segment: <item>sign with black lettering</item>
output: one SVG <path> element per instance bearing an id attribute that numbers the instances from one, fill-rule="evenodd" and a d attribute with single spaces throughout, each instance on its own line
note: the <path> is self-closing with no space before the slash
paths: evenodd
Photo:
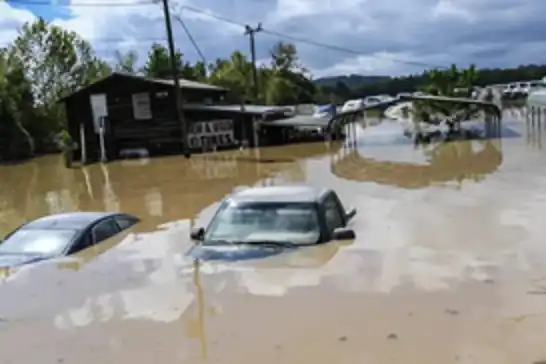
<path id="1" fill-rule="evenodd" d="M 234 136 L 233 121 L 231 120 L 215 120 L 211 121 L 192 123 L 188 135 L 188 143 L 190 148 L 195 149 L 203 148 L 204 149 L 213 149 L 217 147 L 225 147 L 237 145 L 237 141 Z"/>

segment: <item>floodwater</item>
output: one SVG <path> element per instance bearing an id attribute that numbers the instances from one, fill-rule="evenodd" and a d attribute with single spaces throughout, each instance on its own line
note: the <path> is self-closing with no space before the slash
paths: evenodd
<path id="1" fill-rule="evenodd" d="M 58 156 L 40 158 L 22 165 L 0 167 L 0 233 L 4 234 L 29 218 L 60 211 L 83 210 L 121 210 L 138 215 L 144 220 L 135 230 L 72 259 L 29 267 L 7 274 L 0 286 L 0 363 L 223 363 L 230 364 L 253 363 L 416 363 L 536 363 L 546 360 L 545 332 L 546 324 L 546 151 L 542 149 L 543 129 L 511 115 L 496 129 L 503 138 L 442 143 L 417 147 L 403 136 L 401 125 L 390 120 L 368 128 L 358 124 L 351 131 L 352 139 L 343 145 L 322 143 L 222 153 L 206 156 L 157 158 L 147 161 L 128 161 L 67 170 Z M 222 197 L 244 186 L 306 183 L 336 189 L 344 202 L 360 210 L 352 224 L 358 236 L 355 242 L 331 243 L 257 261 L 196 263 L 187 259 L 189 226 L 206 223 Z"/>

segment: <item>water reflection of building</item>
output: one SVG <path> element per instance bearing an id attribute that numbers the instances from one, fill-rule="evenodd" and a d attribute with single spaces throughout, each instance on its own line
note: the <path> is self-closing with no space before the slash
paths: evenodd
<path id="1" fill-rule="evenodd" d="M 363 141 L 358 139 L 348 142 L 340 152 L 332 157 L 331 170 L 335 175 L 349 180 L 375 182 L 381 184 L 395 185 L 406 188 L 420 188 L 434 184 L 453 182 L 460 184 L 465 180 L 480 180 L 497 169 L 503 161 L 501 143 L 501 139 L 479 138 L 472 140 L 445 142 L 441 141 L 412 146 L 410 142 L 405 142 L 401 130 L 396 126 L 376 134 L 372 130 L 367 139 Z M 404 158 L 420 159 L 421 162 L 396 160 L 396 152 Z M 364 156 L 375 151 L 378 156 Z M 492 131 L 497 133 L 496 129 L 486 129 L 486 133 Z M 381 149 L 381 143 L 389 147 Z M 373 145 L 379 141 L 380 144 Z"/>
<path id="2" fill-rule="evenodd" d="M 50 213 L 75 210 L 122 211 L 135 214 L 145 220 L 148 228 L 170 221 L 192 217 L 240 186 L 250 186 L 268 178 L 282 182 L 301 181 L 305 179 L 305 159 L 326 154 L 332 147 L 335 151 L 340 146 L 320 143 L 261 149 L 258 154 L 250 150 L 212 153 L 204 155 L 197 155 L 188 160 L 177 157 L 168 157 L 160 159 L 152 159 L 146 164 L 129 164 L 118 162 L 102 165 L 92 165 L 77 169 L 65 169 L 61 156 L 49 156 L 32 160 L 24 164 L 9 166 L 0 166 L 3 181 L 0 185 L 0 202 L 2 209 L 0 223 L 0 233 L 6 233 L 24 222 Z"/>

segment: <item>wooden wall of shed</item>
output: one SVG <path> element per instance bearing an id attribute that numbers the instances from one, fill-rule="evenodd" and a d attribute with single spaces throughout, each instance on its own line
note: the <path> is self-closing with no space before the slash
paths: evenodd
<path id="1" fill-rule="evenodd" d="M 174 88 L 170 85 L 150 82 L 137 78 L 122 76 L 113 76 L 91 86 L 71 96 L 65 100 L 68 130 L 72 138 L 79 143 L 80 137 L 80 122 L 85 126 L 86 144 L 88 159 L 95 160 L 99 157 L 97 153 L 100 149 L 98 135 L 94 130 L 93 119 L 90 100 L 90 96 L 94 94 L 106 94 L 108 112 L 107 127 L 111 132 L 111 140 L 113 144 L 109 145 L 109 152 L 116 154 L 120 149 L 130 147 L 147 147 L 146 144 L 160 142 L 180 144 L 181 135 L 181 128 L 175 114 L 175 95 Z M 212 90 L 182 89 L 182 96 L 185 102 L 197 103 L 210 102 L 218 102 L 226 92 Z M 135 120 L 133 113 L 132 95 L 138 93 L 150 93 L 152 120 Z M 80 158 L 81 148 L 75 152 L 75 158 Z"/>

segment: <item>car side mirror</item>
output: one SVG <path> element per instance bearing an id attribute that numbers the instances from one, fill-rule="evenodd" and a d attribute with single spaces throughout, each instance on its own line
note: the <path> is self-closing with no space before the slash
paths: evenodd
<path id="1" fill-rule="evenodd" d="M 352 240 L 356 238 L 356 234 L 355 234 L 354 230 L 347 228 L 338 228 L 333 231 L 332 236 L 332 240 Z"/>
<path id="2" fill-rule="evenodd" d="M 357 211 L 357 209 L 353 207 L 354 208 L 350 208 L 345 212 L 346 218 L 346 220 L 350 220 L 351 219 L 356 215 Z"/>
<path id="3" fill-rule="evenodd" d="M 190 237 L 192 240 L 201 241 L 202 241 L 204 237 L 205 229 L 202 227 L 197 227 L 199 228 L 194 228 L 191 230 Z"/>

